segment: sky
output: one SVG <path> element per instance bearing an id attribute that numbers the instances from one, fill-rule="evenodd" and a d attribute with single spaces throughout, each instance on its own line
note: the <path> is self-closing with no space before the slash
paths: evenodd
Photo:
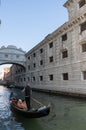
<path id="1" fill-rule="evenodd" d="M 64 4 L 67 0 L 1 0 L 0 11 L 0 17 L 1 21 L 0 30 L 0 48 L 3 46 L 7 47 L 9 45 L 13 45 L 17 47 L 17 48 L 21 48 L 25 51 L 27 52 L 31 49 L 36 45 L 42 41 L 46 36 L 54 31 L 59 27 L 65 23 L 67 20 L 68 22 L 68 14 L 67 9 L 63 6 Z"/>

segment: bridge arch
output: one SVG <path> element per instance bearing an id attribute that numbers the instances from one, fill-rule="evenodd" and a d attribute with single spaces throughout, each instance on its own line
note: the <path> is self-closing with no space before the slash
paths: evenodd
<path id="1" fill-rule="evenodd" d="M 27 53 L 20 48 L 19 49 L 15 46 L 11 45 L 6 46 L 8 47 L 2 46 L 0 49 L 0 65 L 5 64 L 15 64 L 25 67 L 26 60 L 25 53 Z"/>

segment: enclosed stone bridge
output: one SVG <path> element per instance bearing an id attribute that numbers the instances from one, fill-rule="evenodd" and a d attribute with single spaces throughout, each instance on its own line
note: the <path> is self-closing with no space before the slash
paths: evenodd
<path id="1" fill-rule="evenodd" d="M 25 55 L 25 51 L 23 51 L 20 47 L 19 50 L 16 46 L 10 45 L 6 46 L 8 47 L 2 46 L 0 49 L 0 65 L 5 64 L 17 64 L 21 66 L 25 67 L 26 59 Z"/>

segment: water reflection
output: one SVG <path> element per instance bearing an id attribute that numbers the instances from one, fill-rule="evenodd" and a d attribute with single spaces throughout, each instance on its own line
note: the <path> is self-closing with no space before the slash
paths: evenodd
<path id="1" fill-rule="evenodd" d="M 44 130 L 41 126 L 37 120 L 38 119 L 29 119 L 22 117 L 24 118 L 17 116 L 16 121 L 18 122 L 22 122 L 22 125 L 21 126 L 26 130 Z"/>
<path id="2" fill-rule="evenodd" d="M 9 117 L 11 113 L 10 114 L 9 106 L 9 102 L 8 98 L 9 94 L 6 89 L 7 88 L 5 88 L 2 86 L 0 86 L 0 117 L 1 119 L 5 119 Z"/>

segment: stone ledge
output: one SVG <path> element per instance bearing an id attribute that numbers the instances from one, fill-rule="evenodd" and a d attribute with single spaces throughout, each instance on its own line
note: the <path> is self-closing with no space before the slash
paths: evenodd
<path id="1" fill-rule="evenodd" d="M 33 88 L 33 91 L 41 92 L 54 94 L 59 95 L 69 96 L 74 97 L 86 98 L 86 94 L 85 93 L 73 92 L 62 91 L 50 90 L 45 89 Z"/>

